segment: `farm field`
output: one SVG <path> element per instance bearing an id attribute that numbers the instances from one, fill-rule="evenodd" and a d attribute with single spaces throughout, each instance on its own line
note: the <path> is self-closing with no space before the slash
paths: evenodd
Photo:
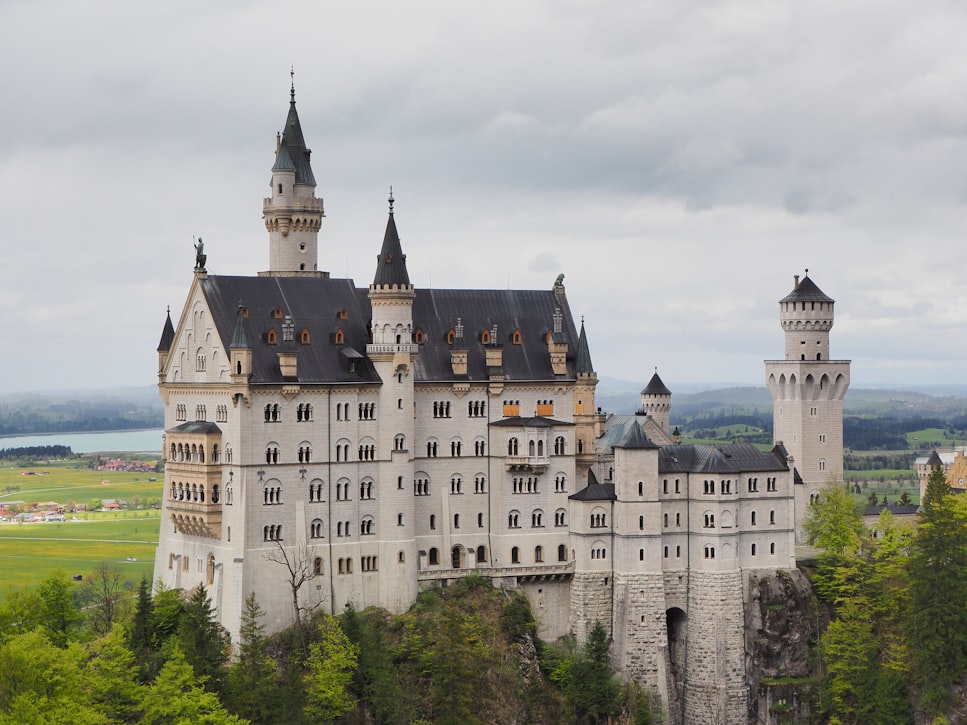
<path id="1" fill-rule="evenodd" d="M 163 486 L 163 474 L 151 472 L 112 471 L 87 468 L 87 459 L 73 459 L 69 460 L 27 465 L 4 463 L 0 470 L 0 503 L 19 502 L 30 503 L 54 501 L 62 505 L 72 502 L 78 506 L 83 506 L 95 499 L 121 499 L 130 500 L 134 498 L 160 500 Z M 30 471 L 34 475 L 24 475 Z"/>
<path id="2" fill-rule="evenodd" d="M 160 522 L 160 509 L 143 508 L 114 511 L 65 511 L 66 521 L 38 523 L 0 523 L 0 598 L 12 589 L 34 586 L 59 570 L 70 576 L 78 574 L 86 577 L 101 562 L 106 561 L 117 566 L 134 586 L 144 576 L 151 580 Z M 4 463 L 0 470 L 0 505 L 10 505 L 16 510 L 30 511 L 33 504 L 53 502 L 67 509 L 84 507 L 96 500 L 118 499 L 133 503 L 160 503 L 163 486 L 163 474 L 152 472 L 112 471 L 90 469 L 86 458 L 38 463 L 20 464 Z M 35 475 L 23 475 L 28 470 Z"/>
<path id="3" fill-rule="evenodd" d="M 70 576 L 80 574 L 86 577 L 101 562 L 106 561 L 120 568 L 128 580 L 135 584 L 144 576 L 151 580 L 160 521 L 158 512 L 139 511 L 113 518 L 43 523 L 8 523 L 0 525 L 0 598 L 12 589 L 32 587 L 59 570 Z M 140 519 L 132 514 L 144 514 Z"/>

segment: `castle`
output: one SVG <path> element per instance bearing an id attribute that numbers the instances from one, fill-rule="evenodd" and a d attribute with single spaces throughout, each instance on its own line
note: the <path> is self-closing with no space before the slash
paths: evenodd
<path id="1" fill-rule="evenodd" d="M 266 611 L 269 630 L 281 629 L 309 610 L 339 613 L 348 605 L 404 611 L 424 587 L 441 586 L 472 571 L 528 596 L 545 639 L 574 633 L 580 640 L 596 620 L 612 631 L 614 663 L 625 673 L 660 693 L 675 722 L 705 722 L 712 705 L 730 722 L 744 722 L 748 704 L 742 615 L 749 573 L 794 569 L 797 525 L 811 496 L 842 472 L 842 399 L 849 382 L 849 362 L 828 359 L 834 303 L 806 276 L 779 304 L 786 344 L 785 359 L 766 362 L 767 381 L 775 402 L 776 446 L 766 453 L 750 445 L 682 445 L 669 426 L 670 393 L 656 373 L 643 391 L 636 415 L 608 416 L 595 406 L 596 375 L 584 326 L 572 317 L 561 274 L 547 290 L 418 289 L 410 282 L 390 194 L 389 213 L 372 283 L 364 289 L 318 269 L 318 237 L 324 218 L 292 90 L 262 212 L 269 235 L 269 271 L 246 277 L 211 275 L 199 241 L 192 284 L 177 324 L 167 315 L 159 347 L 159 389 L 165 405 L 165 494 L 155 577 L 170 588 L 207 587 L 220 622 L 237 638 L 244 600 L 252 592 Z"/>

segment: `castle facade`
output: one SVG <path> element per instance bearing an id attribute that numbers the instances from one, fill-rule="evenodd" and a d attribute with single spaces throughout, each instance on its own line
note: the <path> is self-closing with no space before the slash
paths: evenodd
<path id="1" fill-rule="evenodd" d="M 708 707 L 721 711 L 724 722 L 744 722 L 748 706 L 743 610 L 749 573 L 794 569 L 796 530 L 810 495 L 842 472 L 842 397 L 848 384 L 849 362 L 828 360 L 833 304 L 807 276 L 779 305 L 786 342 L 786 359 L 765 364 L 776 407 L 777 445 L 765 453 L 750 445 L 683 445 L 669 428 L 670 393 L 656 373 L 645 389 L 636 416 L 608 416 L 595 406 L 596 379 L 584 324 L 574 321 L 561 274 L 547 290 L 420 290 L 411 283 L 397 230 L 393 194 L 372 284 L 361 288 L 318 269 L 318 237 L 325 217 L 292 93 L 284 131 L 277 139 L 270 194 L 262 205 L 269 242 L 269 271 L 246 277 L 209 275 L 200 243 L 191 287 L 177 323 L 167 316 L 159 346 L 159 389 L 165 405 L 165 495 L 155 577 L 170 588 L 207 587 L 220 622 L 237 638 L 244 600 L 254 592 L 275 631 L 309 612 L 376 606 L 398 613 L 413 603 L 419 591 L 474 572 L 529 596 L 543 637 L 584 636 L 595 620 L 606 624 L 613 636 L 614 662 L 624 673 L 661 693 L 674 722 L 708 722 Z"/>

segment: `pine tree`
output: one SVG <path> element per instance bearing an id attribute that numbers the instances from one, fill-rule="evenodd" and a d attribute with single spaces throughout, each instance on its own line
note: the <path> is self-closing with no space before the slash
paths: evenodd
<path id="1" fill-rule="evenodd" d="M 178 646 L 197 676 L 205 681 L 208 689 L 218 692 L 223 689 L 226 670 L 226 663 L 230 654 L 230 645 L 227 633 L 216 620 L 210 599 L 203 585 L 199 585 L 191 594 L 184 606 L 184 611 L 177 635 Z"/>
<path id="2" fill-rule="evenodd" d="M 230 669 L 228 677 L 228 690 L 231 709 L 239 715 L 258 723 L 270 723 L 280 711 L 279 703 L 281 699 L 275 661 L 268 654 L 267 640 L 264 633 L 265 626 L 261 621 L 265 614 L 252 592 L 246 600 L 241 621 L 238 659 Z"/>
<path id="3" fill-rule="evenodd" d="M 354 708 L 355 702 L 348 689 L 357 665 L 358 649 L 346 636 L 335 619 L 327 616 L 322 618 L 319 623 L 320 641 L 311 643 L 307 660 L 306 693 L 308 702 L 306 711 L 312 722 L 322 725 L 331 723 Z"/>
<path id="4" fill-rule="evenodd" d="M 952 494 L 942 469 L 938 466 L 930 474 L 923 499 L 918 531 L 911 561 L 911 615 L 909 619 L 910 646 L 914 656 L 915 676 L 921 692 L 921 707 L 930 714 L 940 714 L 948 711 L 952 703 L 951 684 L 961 678 L 967 669 L 967 500 Z"/>

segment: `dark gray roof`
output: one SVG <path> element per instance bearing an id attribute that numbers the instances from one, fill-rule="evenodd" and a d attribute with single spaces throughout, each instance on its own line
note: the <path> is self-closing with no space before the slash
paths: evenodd
<path id="1" fill-rule="evenodd" d="M 296 173 L 295 180 L 296 184 L 316 185 L 310 162 L 310 150 L 306 148 L 293 92 L 291 97 L 289 109 L 279 149 L 273 169 L 294 169 Z"/>
<path id="2" fill-rule="evenodd" d="M 937 451 L 933 450 L 931 454 L 928 458 L 926 463 L 931 469 L 937 467 L 942 468 L 944 464 L 942 459 Z"/>
<path id="3" fill-rule="evenodd" d="M 743 443 L 717 445 L 682 445 L 662 446 L 659 450 L 659 473 L 746 473 L 776 471 L 787 471 L 788 467 L 784 457 L 774 449 L 768 452 L 760 452 L 753 444 Z"/>
<path id="4" fill-rule="evenodd" d="M 576 372 L 580 374 L 594 373 L 584 323 L 582 318 L 580 330 L 576 358 Z"/>
<path id="5" fill-rule="evenodd" d="M 632 449 L 654 449 L 658 447 L 647 435 L 638 421 L 633 420 L 631 425 L 628 426 L 624 434 L 620 439 L 613 443 L 613 448 Z"/>
<path id="6" fill-rule="evenodd" d="M 200 421 L 189 421 L 168 430 L 169 433 L 222 434 L 220 429 L 214 422 Z"/>
<path id="7" fill-rule="evenodd" d="M 165 352 L 170 351 L 171 345 L 173 341 L 175 333 L 169 310 L 165 321 L 161 338 L 157 350 L 159 352 Z"/>
<path id="8" fill-rule="evenodd" d="M 491 422 L 490 425 L 500 427 L 549 428 L 567 426 L 573 426 L 573 423 L 540 416 L 532 417 L 512 417 L 504 418 Z"/>
<path id="9" fill-rule="evenodd" d="M 242 335 L 253 352 L 252 384 L 282 382 L 277 356 L 282 342 L 282 322 L 287 315 L 292 317 L 298 358 L 298 375 L 300 383 L 380 382 L 365 354 L 371 318 L 369 290 L 357 288 L 351 279 L 268 276 L 246 277 L 210 275 L 198 281 L 208 303 L 223 346 L 227 349 Z M 416 290 L 413 308 L 414 327 L 426 336 L 413 367 L 417 381 L 454 380 L 447 335 L 461 317 L 465 333 L 463 345 L 467 350 L 468 372 L 463 380 L 488 380 L 485 352 L 488 345 L 481 341 L 481 334 L 497 325 L 497 342 L 502 345 L 503 374 L 508 381 L 575 379 L 575 345 L 569 345 L 566 376 L 554 376 L 544 335 L 552 326 L 555 309 L 561 308 L 563 339 L 577 340 L 571 313 L 564 297 L 549 291 L 507 290 Z M 241 299 L 248 314 L 237 324 L 237 304 Z M 268 331 L 275 330 L 277 345 L 267 344 Z M 300 344 L 302 330 L 309 332 L 309 344 Z M 512 343 L 513 333 L 520 330 L 520 344 Z M 342 331 L 343 344 L 335 343 L 337 332 Z M 281 310 L 281 317 L 274 317 L 275 310 Z"/>
<path id="10" fill-rule="evenodd" d="M 612 501 L 616 500 L 614 483 L 599 483 L 593 471 L 589 470 L 588 475 L 588 485 L 583 489 L 569 496 L 569 499 L 580 501 Z"/>
<path id="11" fill-rule="evenodd" d="M 248 339 L 245 328 L 244 306 L 240 304 L 237 310 L 235 325 L 230 345 L 230 349 L 249 349 L 251 346 Z"/>
<path id="12" fill-rule="evenodd" d="M 403 254 L 393 212 L 391 207 L 388 218 L 387 224 L 374 278 L 374 285 L 380 286 L 387 285 L 409 286 L 410 282 L 405 261 L 405 255 Z M 392 205 L 392 195 L 389 201 Z"/>
<path id="13" fill-rule="evenodd" d="M 552 329 L 555 310 L 560 308 L 563 316 L 561 338 L 569 342 L 566 379 L 576 379 L 575 355 L 577 335 L 569 307 L 564 296 L 543 290 L 416 290 L 413 312 L 414 328 L 423 331 L 426 340 L 414 365 L 417 381 L 453 380 L 448 333 L 456 328 L 459 319 L 463 327 L 463 342 L 452 346 L 468 350 L 468 371 L 464 378 L 471 381 L 489 379 L 484 350 L 489 346 L 481 341 L 482 334 L 497 325 L 496 343 L 502 346 L 503 374 L 507 380 L 553 380 L 559 378 L 553 372 L 545 336 Z M 513 344 L 513 333 L 520 330 L 521 344 Z"/>
<path id="14" fill-rule="evenodd" d="M 834 300 L 826 295 L 807 275 L 798 284 L 794 290 L 780 301 L 780 303 L 787 302 L 807 301 L 808 302 L 816 301 L 827 302 L 834 302 Z"/>
<path id="15" fill-rule="evenodd" d="M 364 353 L 369 339 L 370 310 L 367 298 L 359 294 L 351 280 L 295 277 L 243 277 L 210 275 L 200 282 L 221 340 L 226 348 L 242 333 L 252 351 L 252 384 L 282 382 L 278 359 L 282 341 L 282 324 L 286 315 L 292 316 L 298 357 L 298 376 L 301 383 L 379 382 L 374 367 L 364 358 L 353 365 L 342 351 L 345 347 Z M 242 300 L 247 313 L 241 323 L 241 331 L 236 330 L 237 300 Z M 277 345 L 268 344 L 269 330 L 275 330 Z M 309 332 L 309 344 L 300 344 L 303 329 Z M 343 344 L 336 343 L 337 334 L 342 331 Z M 276 310 L 281 310 L 281 317 L 274 317 Z"/>
<path id="16" fill-rule="evenodd" d="M 656 396 L 671 396 L 672 392 L 666 387 L 656 371 L 643 391 L 642 394 Z"/>

